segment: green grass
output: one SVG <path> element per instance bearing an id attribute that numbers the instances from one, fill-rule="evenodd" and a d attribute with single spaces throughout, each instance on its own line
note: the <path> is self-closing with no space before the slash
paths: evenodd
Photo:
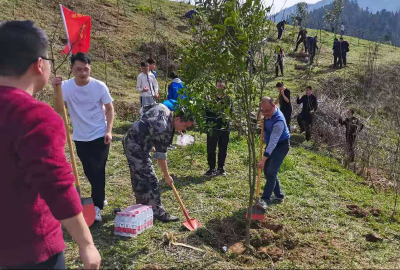
<path id="1" fill-rule="evenodd" d="M 190 214 L 203 223 L 203 228 L 195 232 L 189 232 L 182 228 L 181 223 L 165 224 L 156 222 L 154 227 L 134 239 L 123 238 L 113 234 L 114 207 L 127 207 L 135 202 L 130 182 L 129 169 L 122 150 L 121 139 L 131 124 L 137 110 L 125 112 L 124 106 L 118 106 L 114 130 L 114 138 L 107 167 L 107 183 L 106 194 L 110 205 L 104 208 L 103 223 L 92 225 L 91 230 L 96 244 L 102 256 L 104 268 L 148 268 L 155 267 L 189 269 L 202 268 L 312 268 L 400 268 L 400 216 L 390 219 L 394 197 L 392 192 L 376 192 L 360 178 L 346 169 L 336 160 L 318 152 L 299 135 L 295 134 L 296 147 L 292 147 L 278 175 L 287 199 L 282 205 L 274 205 L 268 211 L 265 224 L 253 223 L 252 243 L 258 247 L 278 248 L 282 253 L 278 260 L 260 254 L 256 251 L 243 255 L 222 252 L 222 247 L 243 240 L 244 236 L 245 213 L 248 197 L 246 142 L 233 133 L 230 141 L 226 169 L 229 176 L 206 179 L 202 175 L 207 169 L 205 135 L 191 132 L 196 138 L 195 145 L 177 149 L 169 153 L 168 163 L 171 172 L 177 176 L 176 186 Z M 167 36 L 172 43 L 179 44 L 191 36 L 186 22 L 181 17 L 190 7 L 179 3 L 162 0 L 148 0 L 123 1 L 125 12 L 121 6 L 117 25 L 117 0 L 74 1 L 76 9 L 81 13 L 93 16 L 92 47 L 90 53 L 93 59 L 93 77 L 105 80 L 104 66 L 107 62 L 109 87 L 116 102 L 137 105 L 136 77 L 139 73 L 138 62 L 142 56 L 137 50 L 141 43 L 160 39 L 152 33 L 152 9 L 168 19 L 157 21 L 160 35 Z M 306 65 L 288 54 L 294 49 L 289 26 L 283 40 L 270 42 L 268 46 L 283 45 L 286 55 L 284 80 L 294 94 L 303 92 L 305 84 L 313 84 L 317 94 L 324 93 L 318 86 L 320 81 L 335 75 L 352 78 L 372 42 L 347 37 L 350 44 L 349 63 L 347 69 L 333 70 L 329 68 L 333 61 L 331 53 L 333 34 L 322 31 L 321 53 L 317 56 L 315 69 L 308 75 L 308 71 L 296 70 L 294 65 Z M 57 16 L 49 16 L 58 13 L 57 5 L 50 0 L 24 1 L 15 2 L 15 10 L 11 0 L 0 0 L 0 20 L 21 19 L 32 19 L 50 35 L 54 30 Z M 169 212 L 185 219 L 170 188 L 160 179 L 163 202 Z M 76 244 L 65 233 L 67 266 L 74 269 L 82 268 Z M 380 45 L 378 64 L 398 64 L 400 59 L 399 48 Z M 356 204 L 363 209 L 378 208 L 383 212 L 377 217 L 356 218 L 348 214 L 347 204 Z M 179 242 L 188 244 L 204 249 L 205 253 L 167 244 L 166 232 L 172 232 Z M 267 94 L 276 97 L 274 71 L 268 77 Z M 84 195 L 89 194 L 90 187 L 79 162 L 79 171 Z M 365 240 L 366 233 L 377 233 L 385 239 L 380 243 L 370 243 Z M 48 86 L 39 97 L 50 103 L 52 90 Z M 272 234 L 267 228 L 268 224 L 280 224 L 284 228 Z M 65 44 L 57 38 L 56 48 L 59 52 Z M 58 74 L 68 75 L 68 67 L 64 66 Z M 103 43 L 109 36 L 105 60 Z M 63 38 L 62 28 L 58 37 Z M 165 81 L 160 80 L 163 90 Z M 311 36 L 317 31 L 309 30 Z M 261 239 L 262 244 L 257 244 L 257 239 Z M 157 167 L 157 175 L 162 175 Z M 66 0 L 62 4 L 72 3 Z M 272 235 L 270 240 L 266 235 Z"/>

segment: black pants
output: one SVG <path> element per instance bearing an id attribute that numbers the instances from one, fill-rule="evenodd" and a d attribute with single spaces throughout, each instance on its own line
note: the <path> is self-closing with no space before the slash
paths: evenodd
<path id="1" fill-rule="evenodd" d="M 104 144 L 104 136 L 95 140 L 87 142 L 75 141 L 78 156 L 81 161 L 83 166 L 84 172 L 90 183 L 92 188 L 91 196 L 95 205 L 101 209 L 103 209 L 105 197 L 105 169 L 109 151 L 110 145 Z"/>
<path id="2" fill-rule="evenodd" d="M 281 111 L 283 114 L 285 118 L 286 124 L 290 132 L 291 117 L 292 111 L 293 110 L 284 111 L 286 110 L 281 110 Z"/>
<path id="3" fill-rule="evenodd" d="M 301 38 L 297 43 L 296 45 L 295 52 L 297 51 L 298 47 L 302 42 L 304 45 L 305 52 L 307 52 L 307 45 L 306 41 L 307 43 L 306 39 Z"/>
<path id="4" fill-rule="evenodd" d="M 312 65 L 314 61 L 315 56 L 315 52 L 310 52 L 310 64 Z"/>
<path id="5" fill-rule="evenodd" d="M 218 168 L 222 168 L 224 167 L 227 154 L 227 152 L 229 140 L 230 131 L 224 130 L 213 130 L 212 133 L 213 134 L 207 133 L 207 154 L 208 164 L 210 169 L 215 169 L 216 163 L 216 150 L 218 144 Z"/>
<path id="6" fill-rule="evenodd" d="M 334 67 L 337 67 L 338 63 L 340 67 L 341 69 L 343 65 L 342 62 L 342 56 L 337 54 L 335 54 L 334 57 Z"/>
<path id="7" fill-rule="evenodd" d="M 283 29 L 282 28 L 278 28 L 278 39 L 281 39 L 283 33 Z"/>
<path id="8" fill-rule="evenodd" d="M 300 128 L 300 132 L 306 131 L 306 140 L 309 141 L 311 137 L 312 121 L 313 120 L 311 115 L 307 115 L 299 114 L 297 117 L 298 124 Z"/>
<path id="9" fill-rule="evenodd" d="M 342 52 L 342 57 L 343 65 L 346 66 L 347 64 L 347 52 Z"/>
<path id="10" fill-rule="evenodd" d="M 278 61 L 275 66 L 276 76 L 277 77 L 278 77 L 279 71 L 279 66 L 281 71 L 282 76 L 284 75 L 283 68 L 283 61 Z"/>
<path id="11" fill-rule="evenodd" d="M 36 264 L 29 264 L 17 266 L 7 267 L 4 268 L 7 269 L 66 269 L 64 251 L 60 253 L 56 254 L 51 257 L 46 261 Z"/>

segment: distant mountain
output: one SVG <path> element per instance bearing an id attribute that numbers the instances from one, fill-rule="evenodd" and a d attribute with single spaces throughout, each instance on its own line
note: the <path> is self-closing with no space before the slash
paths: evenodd
<path id="1" fill-rule="evenodd" d="M 378 11 L 384 10 L 395 12 L 400 10 L 400 0 L 355 0 L 361 8 L 366 9 L 370 12 L 375 13 Z M 291 14 L 295 14 L 297 9 L 297 4 L 288 8 L 284 9 L 280 12 L 274 16 L 276 23 L 280 21 L 287 18 Z M 332 3 L 335 0 L 323 0 L 313 4 L 308 4 L 308 10 L 309 12 L 316 9 L 326 6 Z"/>

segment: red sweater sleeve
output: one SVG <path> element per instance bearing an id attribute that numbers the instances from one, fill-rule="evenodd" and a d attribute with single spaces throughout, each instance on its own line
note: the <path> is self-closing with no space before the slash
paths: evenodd
<path id="1" fill-rule="evenodd" d="M 16 146 L 20 164 L 21 172 L 24 177 L 24 181 L 35 191 L 39 193 L 41 198 L 45 200 L 55 218 L 61 220 L 75 216 L 82 211 L 82 207 L 79 196 L 74 186 L 74 179 L 71 166 L 68 162 L 65 155 L 65 131 L 62 119 L 49 105 L 39 102 L 30 108 L 25 117 L 18 142 Z"/>

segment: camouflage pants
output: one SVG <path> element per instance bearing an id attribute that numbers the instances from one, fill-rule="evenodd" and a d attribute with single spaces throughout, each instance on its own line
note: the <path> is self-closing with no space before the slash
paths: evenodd
<path id="1" fill-rule="evenodd" d="M 130 136 L 130 130 L 124 137 L 122 142 L 123 144 L 125 154 L 127 158 L 130 169 L 132 187 L 135 194 L 137 204 L 151 205 L 155 216 L 162 216 L 166 212 L 161 200 L 161 195 L 159 189 L 158 182 L 159 182 L 155 173 L 150 154 L 143 151 L 138 143 Z"/>

